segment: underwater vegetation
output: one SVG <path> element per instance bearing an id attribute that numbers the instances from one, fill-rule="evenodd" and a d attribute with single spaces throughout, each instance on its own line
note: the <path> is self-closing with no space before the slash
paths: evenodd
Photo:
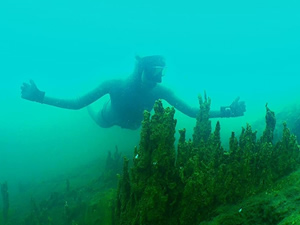
<path id="1" fill-rule="evenodd" d="M 113 154 L 109 150 L 104 166 L 103 171 L 97 179 L 90 182 L 86 185 L 83 186 L 79 184 L 73 187 L 71 181 L 67 179 L 63 188 L 59 191 L 52 192 L 49 198 L 38 203 L 33 197 L 30 203 L 31 211 L 27 217 L 23 221 L 22 225 L 54 225 L 58 224 L 67 225 L 84 225 L 82 224 L 91 225 L 111 225 L 114 218 L 113 212 L 116 196 L 116 189 L 118 182 L 117 174 L 122 172 L 122 161 L 121 154 L 116 146 Z"/>
<path id="2" fill-rule="evenodd" d="M 57 190 L 50 192 L 50 195 L 46 198 L 40 201 L 32 197 L 30 202 L 28 215 L 20 221 L 9 224 L 36 225 L 55 225 L 59 224 L 64 225 L 84 225 L 82 224 L 96 225 L 101 224 L 110 225 L 113 218 L 112 217 L 113 207 L 116 196 L 116 189 L 109 188 L 103 185 L 102 177 L 91 181 L 84 185 L 79 184 L 83 181 L 75 185 L 72 181 L 67 179 L 64 185 Z M 117 180 L 116 174 L 114 179 Z M 108 183 L 110 186 L 111 182 Z"/>
<path id="3" fill-rule="evenodd" d="M 111 151 L 108 151 L 108 154 L 106 159 L 104 171 L 103 171 L 101 177 L 100 175 L 100 180 L 103 185 L 103 188 L 116 188 L 118 183 L 117 174 L 121 174 L 122 170 L 122 155 L 119 151 L 118 147 L 116 145 L 113 155 Z"/>
<path id="4" fill-rule="evenodd" d="M 220 136 L 221 123 L 217 122 L 213 130 L 209 116 L 211 100 L 205 94 L 204 98 L 199 96 L 200 109 L 193 132 L 192 139 L 186 140 L 186 129 L 179 130 L 180 136 L 177 147 L 175 143 L 176 121 L 174 108 L 164 108 L 160 100 L 155 103 L 153 116 L 145 110 L 139 145 L 134 150 L 133 161 L 129 160 L 125 157 L 122 166 L 122 155 L 116 146 L 114 154 L 109 151 L 102 173 L 99 172 L 97 167 L 77 177 L 63 180 L 50 184 L 59 188 L 49 191 L 50 187 L 42 187 L 48 190 L 49 196 L 44 199 L 33 196 L 28 204 L 28 212 L 21 218 L 9 207 L 7 183 L 3 183 L 1 187 L 3 203 L 3 212 L 0 216 L 0 224 L 7 225 L 158 225 L 176 224 L 181 225 L 248 225 L 253 224 L 276 225 L 300 224 L 300 219 L 298 206 L 300 202 L 300 173 L 299 166 L 300 158 L 297 140 L 287 127 L 285 122 L 282 126 L 282 136 L 276 143 L 273 139 L 276 122 L 275 115 L 266 104 L 265 128 L 262 136 L 258 138 L 256 133 L 249 124 L 244 127 L 239 135 L 232 133 L 229 142 L 229 149 L 225 150 L 221 145 Z M 95 173 L 97 178 L 87 183 L 85 178 L 86 173 Z"/>
<path id="5" fill-rule="evenodd" d="M 297 169 L 299 165 L 299 147 L 295 136 L 291 134 L 287 126 L 283 124 L 283 136 L 277 143 L 273 144 L 273 136 L 276 122 L 274 113 L 266 106 L 266 126 L 262 136 L 258 139 L 248 123 L 237 139 L 235 132 L 231 134 L 229 151 L 225 151 L 221 146 L 220 135 L 220 122 L 216 123 L 215 129 L 212 131 L 209 113 L 211 100 L 204 95 L 204 99 L 199 97 L 200 110 L 194 131 L 192 140 L 186 140 L 185 136 L 186 130 L 180 130 L 180 138 L 176 152 L 174 138 L 176 123 L 174 116 L 175 110 L 171 108 L 163 108 L 161 101 L 156 102 L 154 108 L 155 114 L 151 117 L 149 112 L 145 112 L 142 124 L 141 137 L 139 145 L 134 151 L 133 166 L 129 169 L 129 160 L 124 158 L 123 174 L 120 180 L 117 192 L 117 200 L 115 212 L 115 224 L 130 225 L 173 224 L 200 224 L 210 220 L 219 214 L 216 209 L 224 205 L 237 204 L 247 198 L 272 188 L 277 181 Z M 270 223 L 256 223 L 252 220 L 252 224 L 276 224 L 279 220 L 275 222 L 270 219 Z M 239 221 L 235 223 L 231 220 L 232 224 L 246 224 Z M 226 224 L 220 220 L 216 224 Z"/>
<path id="6" fill-rule="evenodd" d="M 285 107 L 285 109 L 281 111 L 277 114 L 277 119 L 280 121 L 286 121 L 287 125 L 293 134 L 295 134 L 297 138 L 298 143 L 300 143 L 300 105 L 299 103 L 295 103 L 295 104 Z M 277 134 L 280 135 L 281 135 L 281 133 Z"/>
<path id="7" fill-rule="evenodd" d="M 94 225 L 111 225 L 113 218 L 113 207 L 115 203 L 118 178 L 112 171 L 120 173 L 122 168 L 122 162 L 121 155 L 116 147 L 115 152 L 112 154 L 109 152 L 106 160 L 102 159 L 97 160 L 86 165 L 73 170 L 66 174 L 38 183 L 18 192 L 14 193 L 10 199 L 11 204 L 8 204 L 8 186 L 6 182 L 1 185 L 2 193 L 0 207 L 1 212 L 0 217 L 0 225 L 81 225 L 85 224 Z M 102 175 L 107 172 L 106 176 Z"/>

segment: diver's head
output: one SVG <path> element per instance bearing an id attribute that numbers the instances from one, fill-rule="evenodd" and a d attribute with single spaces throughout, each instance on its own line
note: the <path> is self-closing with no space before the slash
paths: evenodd
<path id="1" fill-rule="evenodd" d="M 141 57 L 137 58 L 142 69 L 143 77 L 143 79 L 149 82 L 156 83 L 161 83 L 162 81 L 162 76 L 164 75 L 165 65 L 165 60 L 163 56 L 159 55 L 154 55 L 152 56 L 148 56 L 140 58 Z"/>

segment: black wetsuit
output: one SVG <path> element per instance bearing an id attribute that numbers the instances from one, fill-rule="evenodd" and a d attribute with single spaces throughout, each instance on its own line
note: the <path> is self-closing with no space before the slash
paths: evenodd
<path id="1" fill-rule="evenodd" d="M 100 127 L 110 127 L 115 125 L 129 129 L 137 129 L 141 124 L 144 110 L 151 111 L 156 100 L 161 99 L 166 100 L 169 104 L 173 106 L 178 110 L 190 117 L 196 118 L 200 106 L 191 107 L 178 97 L 169 89 L 161 85 L 162 73 L 165 66 L 164 58 L 160 56 L 148 56 L 150 57 L 138 58 L 134 73 L 126 79 L 117 79 L 105 81 L 93 90 L 78 98 L 74 99 L 64 99 L 54 98 L 47 95 L 42 91 L 40 91 L 32 80 L 28 83 L 23 83 L 22 89 L 22 98 L 62 108 L 71 109 L 80 109 L 87 106 L 96 101 L 106 94 L 109 94 L 110 98 L 108 102 L 103 105 L 103 108 L 96 112 L 88 108 L 91 116 Z M 210 117 L 220 117 L 220 111 L 210 111 Z"/>
<path id="2" fill-rule="evenodd" d="M 79 98 L 70 100 L 52 98 L 45 95 L 43 102 L 45 104 L 52 105 L 58 107 L 70 109 L 80 109 L 94 102 L 106 94 L 110 94 L 110 99 L 96 115 L 95 120 L 101 127 L 109 127 L 115 125 L 117 125 L 123 128 L 132 129 L 137 129 L 141 124 L 144 110 L 151 111 L 156 100 L 163 99 L 183 113 L 191 117 L 195 118 L 199 109 L 196 107 L 191 107 L 174 95 L 174 93 L 169 89 L 160 84 L 146 83 L 136 79 L 129 78 L 125 80 L 112 80 L 106 81 L 101 84 L 95 89 Z"/>

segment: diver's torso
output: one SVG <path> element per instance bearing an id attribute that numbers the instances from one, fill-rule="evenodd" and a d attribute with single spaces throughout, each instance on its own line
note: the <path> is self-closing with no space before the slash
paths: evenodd
<path id="1" fill-rule="evenodd" d="M 140 126 L 143 119 L 143 114 L 144 110 L 151 111 L 155 102 L 158 98 L 155 93 L 155 87 L 152 89 L 145 89 L 136 86 L 136 84 L 123 81 L 118 81 L 118 84 L 114 86 L 110 92 L 110 101 L 103 110 L 104 118 L 115 125 L 118 125 L 124 128 L 132 129 L 136 129 Z"/>

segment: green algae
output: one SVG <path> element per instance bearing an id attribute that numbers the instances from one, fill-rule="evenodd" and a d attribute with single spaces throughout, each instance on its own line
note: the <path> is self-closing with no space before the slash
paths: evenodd
<path id="1" fill-rule="evenodd" d="M 128 169 L 128 160 L 125 159 L 124 174 L 119 183 L 116 212 L 117 224 L 127 225 L 148 224 L 198 224 L 216 216 L 216 209 L 226 204 L 236 204 L 249 197 L 268 189 L 279 179 L 289 174 L 299 166 L 299 149 L 295 136 L 292 135 L 284 124 L 282 140 L 273 145 L 273 134 L 276 122 L 274 113 L 266 106 L 266 127 L 262 137 L 257 140 L 256 134 L 248 123 L 238 138 L 233 132 L 230 139 L 230 147 L 227 152 L 222 148 L 220 138 L 221 123 L 217 122 L 213 133 L 211 127 L 211 123 L 209 119 L 210 99 L 205 96 L 204 100 L 199 96 L 200 110 L 194 130 L 193 140 L 185 141 L 185 130 L 179 130 L 180 136 L 176 155 L 174 144 L 174 138 L 176 122 L 173 108 L 164 108 L 159 100 L 155 105 L 155 114 L 151 117 L 149 112 L 145 112 L 139 147 L 135 149 L 132 168 Z M 236 217 L 237 225 L 242 218 Z"/>
<path id="2" fill-rule="evenodd" d="M 181 225 L 192 224 L 198 225 L 231 224 L 270 224 L 300 224 L 297 208 L 299 201 L 299 172 L 292 172 L 299 168 L 299 147 L 296 138 L 284 123 L 281 140 L 273 144 L 274 129 L 276 123 L 275 114 L 266 106 L 266 126 L 262 136 L 257 139 L 257 132 L 247 123 L 239 135 L 232 133 L 229 142 L 229 150 L 222 148 L 220 134 L 221 126 L 218 121 L 213 130 L 209 118 L 210 98 L 199 96 L 200 108 L 196 123 L 192 140 L 186 140 L 186 129 L 179 130 L 180 137 L 176 148 L 175 143 L 176 121 L 174 108 L 164 108 L 161 101 L 156 101 L 153 116 L 145 110 L 139 145 L 135 148 L 132 160 L 124 158 L 123 163 L 123 173 L 119 178 L 118 189 L 109 189 L 116 178 L 114 174 L 120 170 L 120 153 L 113 157 L 109 153 L 107 161 L 114 168 L 106 167 L 109 175 L 85 186 L 76 188 L 71 180 L 66 182 L 66 187 L 61 188 L 61 192 L 53 192 L 49 198 L 38 203 L 32 198 L 31 207 L 31 212 L 23 221 L 22 225 L 50 225 L 54 224 L 71 225 L 81 224 L 86 225 L 130 225 L 177 224 Z M 107 185 L 102 184 L 107 181 Z"/>

